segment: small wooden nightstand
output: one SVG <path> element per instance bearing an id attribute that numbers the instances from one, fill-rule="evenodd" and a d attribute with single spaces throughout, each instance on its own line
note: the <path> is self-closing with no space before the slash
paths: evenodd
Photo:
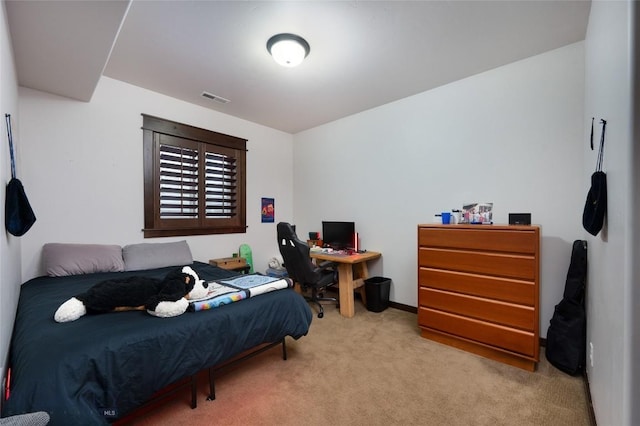
<path id="1" fill-rule="evenodd" d="M 209 260 L 209 263 L 222 269 L 238 271 L 242 272 L 244 274 L 248 273 L 251 267 L 246 263 L 246 259 L 241 257 L 228 257 L 224 258 L 213 259 Z"/>

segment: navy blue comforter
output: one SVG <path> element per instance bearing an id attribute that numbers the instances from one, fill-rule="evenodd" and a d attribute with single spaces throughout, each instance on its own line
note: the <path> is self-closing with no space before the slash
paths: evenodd
<path id="1" fill-rule="evenodd" d="M 279 290 L 206 311 L 190 312 L 171 318 L 158 318 L 141 311 L 85 316 L 73 322 L 57 324 L 53 319 L 54 312 L 67 299 L 108 278 L 141 275 L 163 278 L 173 267 L 145 271 L 105 273 L 63 277 L 38 277 L 22 285 L 11 347 L 10 366 L 12 370 L 10 399 L 3 404 L 3 416 L 44 410 L 51 415 L 50 425 L 80 425 L 103 424 L 129 413 L 147 401 L 154 393 L 170 384 L 210 366 L 221 363 L 239 353 L 266 342 L 275 342 L 288 335 L 296 339 L 307 334 L 311 322 L 312 314 L 305 300 L 291 289 Z M 195 262 L 192 266 L 202 279 L 210 281 L 235 274 L 203 263 Z"/>

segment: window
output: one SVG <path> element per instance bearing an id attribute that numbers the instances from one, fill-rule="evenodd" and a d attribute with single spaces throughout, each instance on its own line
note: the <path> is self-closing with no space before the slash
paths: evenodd
<path id="1" fill-rule="evenodd" d="M 239 138 L 143 114 L 144 174 L 144 238 L 246 232 L 245 196 L 246 178 L 246 140 Z"/>

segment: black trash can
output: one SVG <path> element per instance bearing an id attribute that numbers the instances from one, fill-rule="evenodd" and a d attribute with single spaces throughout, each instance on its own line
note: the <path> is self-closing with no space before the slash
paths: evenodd
<path id="1" fill-rule="evenodd" d="M 386 309 L 389 304 L 389 298 L 391 279 L 383 277 L 373 277 L 371 278 L 365 279 L 365 289 L 367 310 L 374 312 L 380 312 Z"/>

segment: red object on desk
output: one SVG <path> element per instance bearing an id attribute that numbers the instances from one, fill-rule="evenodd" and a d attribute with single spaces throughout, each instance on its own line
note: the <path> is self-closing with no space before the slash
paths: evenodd
<path id="1" fill-rule="evenodd" d="M 5 386 L 5 400 L 8 400 L 10 395 L 10 388 L 11 372 L 11 368 L 8 368 L 7 370 L 7 374 Z"/>

